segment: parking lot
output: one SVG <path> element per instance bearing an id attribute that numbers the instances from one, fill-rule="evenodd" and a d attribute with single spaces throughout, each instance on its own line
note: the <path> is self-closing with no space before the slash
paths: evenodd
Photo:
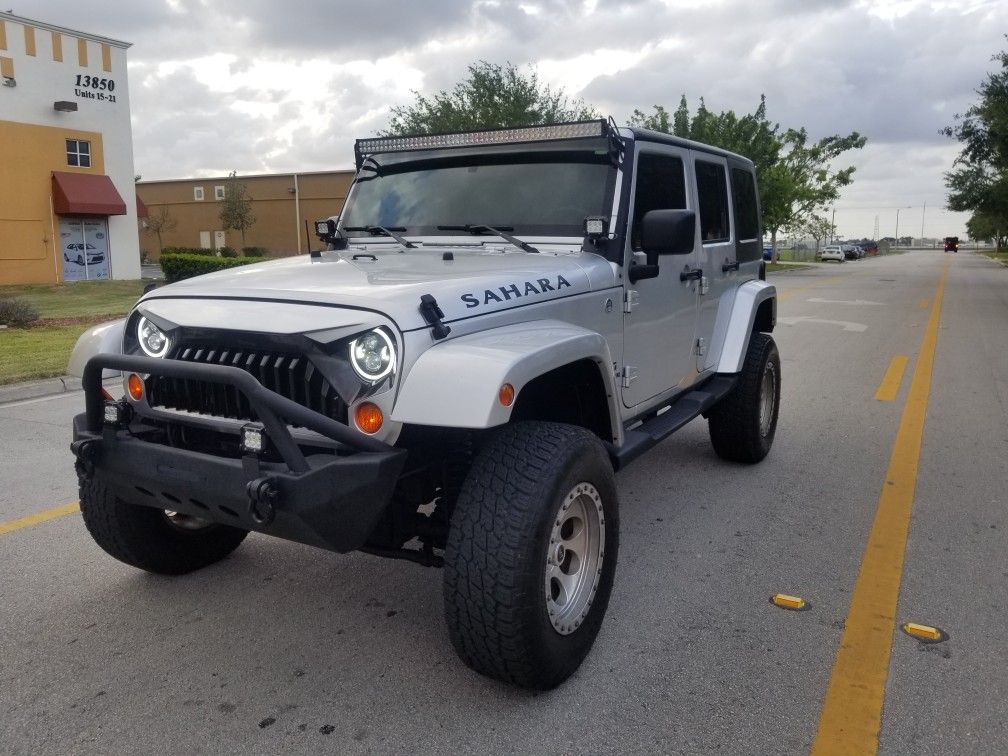
<path id="1" fill-rule="evenodd" d="M 83 407 L 80 393 L 0 405 L 0 640 L 0 751 L 8 753 L 356 752 L 737 753 L 823 753 L 875 731 L 880 710 L 879 752 L 891 754 L 995 753 L 1008 751 L 1008 641 L 1004 638 L 1008 590 L 1008 328 L 1008 270 L 980 256 L 929 250 L 777 275 L 783 386 L 777 442 L 765 463 L 751 467 L 721 462 L 710 448 L 705 421 L 697 420 L 619 475 L 622 529 L 619 569 L 606 623 L 591 654 L 573 678 L 552 693 L 531 694 L 479 677 L 456 659 L 443 626 L 440 571 L 358 554 L 342 556 L 253 534 L 229 559 L 194 575 L 171 579 L 147 575 L 112 560 L 95 546 L 72 506 L 78 497 L 69 444 L 71 417 Z M 949 639 L 927 645 L 899 631 L 907 620 L 940 627 Z M 808 611 L 780 610 L 768 600 L 777 591 L 804 597 Z"/>

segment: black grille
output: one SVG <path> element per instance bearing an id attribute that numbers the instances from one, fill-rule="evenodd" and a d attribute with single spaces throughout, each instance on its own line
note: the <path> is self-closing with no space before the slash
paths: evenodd
<path id="1" fill-rule="evenodd" d="M 320 371 L 304 355 L 272 352 L 231 350 L 207 346 L 181 345 L 169 357 L 184 361 L 231 366 L 243 369 L 254 377 L 266 388 L 309 408 L 341 422 L 347 422 L 347 407 Z M 221 417 L 253 421 L 257 419 L 246 398 L 233 386 L 189 379 L 152 376 L 147 381 L 148 402 L 153 406 Z"/>

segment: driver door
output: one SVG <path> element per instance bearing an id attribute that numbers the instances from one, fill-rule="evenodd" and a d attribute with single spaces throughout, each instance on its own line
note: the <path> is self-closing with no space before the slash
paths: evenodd
<path id="1" fill-rule="evenodd" d="M 630 283 L 627 279 L 624 313 L 624 360 L 622 396 L 624 405 L 631 408 L 679 388 L 685 388 L 696 379 L 694 344 L 700 284 L 694 279 L 680 280 L 681 274 L 696 269 L 698 261 L 697 246 L 695 242 L 691 254 L 660 257 L 658 277 Z M 634 185 L 626 254 L 627 262 L 645 262 L 641 244 L 641 220 L 647 211 L 660 209 L 693 209 L 692 182 L 686 182 L 686 167 L 690 160 L 687 150 L 665 145 L 638 143 L 635 159 Z"/>

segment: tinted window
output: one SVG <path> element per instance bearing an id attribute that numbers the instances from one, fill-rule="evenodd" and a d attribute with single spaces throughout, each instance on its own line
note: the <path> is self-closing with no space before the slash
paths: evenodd
<path id="1" fill-rule="evenodd" d="M 696 171 L 701 238 L 705 243 L 723 241 L 727 241 L 730 235 L 727 188 L 725 170 L 722 165 L 698 160 L 696 164 Z"/>
<path id="2" fill-rule="evenodd" d="M 755 182 L 753 176 L 750 172 L 734 167 L 731 172 L 732 178 L 733 200 L 736 220 L 737 236 L 740 241 L 751 240 L 759 238 L 759 222 Z"/>
<path id="3" fill-rule="evenodd" d="M 632 250 L 641 250 L 641 220 L 646 212 L 657 209 L 686 209 L 686 201 L 684 165 L 680 157 L 659 154 L 641 153 L 638 159 L 631 241 Z"/>
<path id="4" fill-rule="evenodd" d="M 512 228 L 514 233 L 583 236 L 586 215 L 610 215 L 613 170 L 606 155 L 587 154 L 568 157 L 539 156 L 526 162 L 517 162 L 526 156 L 511 156 L 499 162 L 491 162 L 487 156 L 477 156 L 466 161 L 407 163 L 382 167 L 379 173 L 365 171 L 355 185 L 342 216 L 342 226 L 372 226 L 405 227 L 409 233 L 442 234 L 459 232 L 437 231 L 437 225 L 483 224 Z"/>

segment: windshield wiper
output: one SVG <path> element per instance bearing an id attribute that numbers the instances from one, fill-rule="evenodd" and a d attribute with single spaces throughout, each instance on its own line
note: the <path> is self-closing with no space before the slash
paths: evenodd
<path id="1" fill-rule="evenodd" d="M 369 226 L 345 226 L 342 230 L 357 232 L 361 231 L 369 233 L 372 235 L 384 235 L 392 238 L 401 245 L 407 248 L 415 248 L 417 246 L 396 232 L 402 231 L 406 231 L 406 227 L 388 227 L 377 225 L 371 225 Z"/>
<path id="2" fill-rule="evenodd" d="M 539 250 L 531 245 L 505 232 L 514 229 L 510 226 L 494 227 L 483 224 L 465 224 L 463 225 L 439 225 L 435 228 L 439 230 L 452 231 L 464 231 L 471 234 L 491 233 L 501 237 L 510 243 L 526 252 L 535 253 L 539 253 Z"/>

